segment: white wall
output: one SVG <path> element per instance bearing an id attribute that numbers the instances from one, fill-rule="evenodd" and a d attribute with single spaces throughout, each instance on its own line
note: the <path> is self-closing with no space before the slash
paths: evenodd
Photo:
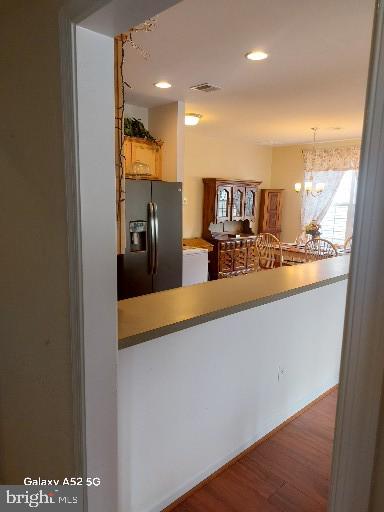
<path id="1" fill-rule="evenodd" d="M 347 281 L 343 281 L 197 326 L 119 352 L 118 375 L 119 512 L 158 512 L 226 462 L 338 382 L 338 377 Z M 277 382 L 278 366 L 285 368 L 285 375 Z"/>
<path id="2" fill-rule="evenodd" d="M 229 137 L 227 138 L 207 135 L 203 132 L 199 132 L 199 127 L 185 127 L 185 152 L 183 197 L 187 199 L 183 209 L 183 238 L 201 237 L 202 233 L 203 186 L 202 177 L 214 177 L 232 179 L 245 179 L 262 181 L 261 187 L 266 188 L 270 187 L 272 155 L 272 148 L 258 145 L 249 141 L 244 141 Z"/>
<path id="3" fill-rule="evenodd" d="M 84 337 L 87 469 L 88 475 L 101 477 L 101 487 L 88 488 L 88 510 L 94 512 L 116 511 L 117 507 L 117 443 L 116 370 L 117 342 L 116 293 L 116 254 L 114 128 L 113 36 L 142 21 L 175 3 L 175 0 L 147 0 L 140 2 L 133 0 L 111 0 L 98 12 L 84 22 L 107 36 L 79 28 L 77 32 L 77 87 L 79 114 L 79 135 L 81 218 L 83 261 L 82 271 L 83 275 Z M 71 1 L 72 8 L 80 10 L 71 12 L 78 21 L 81 7 L 89 12 L 96 6 L 93 0 Z M 50 24 L 55 27 L 58 12 Z"/>
<path id="4" fill-rule="evenodd" d="M 83 279 L 85 386 L 87 469 L 88 475 L 101 477 L 102 487 L 88 489 L 89 510 L 94 512 L 114 510 L 117 490 L 117 421 L 116 387 L 117 363 L 116 284 L 115 183 L 114 124 L 113 39 L 79 27 L 76 32 L 79 138 L 79 152 L 82 236 Z M 100 60 L 105 64 L 100 66 Z"/>
<path id="5" fill-rule="evenodd" d="M 148 108 L 142 107 L 135 105 L 129 104 L 125 104 L 124 111 L 124 117 L 127 118 L 125 117 L 135 118 L 141 120 L 144 126 L 144 127 L 148 129 Z"/>

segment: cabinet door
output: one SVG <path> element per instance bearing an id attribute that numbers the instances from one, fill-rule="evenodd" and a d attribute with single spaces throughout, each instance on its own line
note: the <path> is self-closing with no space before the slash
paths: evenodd
<path id="1" fill-rule="evenodd" d="M 125 137 L 123 145 L 123 149 L 125 173 L 126 177 L 130 172 L 131 174 L 132 164 L 132 143 L 130 139 Z"/>
<path id="2" fill-rule="evenodd" d="M 156 176 L 156 153 L 154 149 L 146 143 L 141 143 L 133 140 L 132 145 L 132 166 L 137 162 L 141 162 L 148 165 L 150 172 L 150 177 Z"/>
<path id="3" fill-rule="evenodd" d="M 255 240 L 251 240 L 247 242 L 247 270 L 251 272 L 257 270 L 258 264 L 258 254 L 256 246 Z"/>
<path id="4" fill-rule="evenodd" d="M 267 211 L 267 223 L 266 230 L 273 234 L 281 232 L 281 192 L 277 191 L 272 191 L 267 193 L 267 199 L 266 203 Z"/>
<path id="5" fill-rule="evenodd" d="M 230 220 L 231 210 L 231 197 L 232 187 L 225 185 L 220 185 L 217 187 L 216 202 L 216 223 L 224 222 Z"/>
<path id="6" fill-rule="evenodd" d="M 255 218 L 256 202 L 256 187 L 247 187 L 245 188 L 244 211 L 244 219 L 250 220 L 254 220 Z"/>
<path id="7" fill-rule="evenodd" d="M 246 242 L 242 243 L 244 242 L 238 241 L 240 242 L 235 242 L 234 257 L 233 270 L 238 272 L 245 271 L 247 267 L 247 251 Z"/>
<path id="8" fill-rule="evenodd" d="M 149 167 L 148 175 L 144 175 L 140 176 L 140 179 L 161 179 L 162 151 L 161 147 L 144 140 L 142 142 L 138 139 L 127 137 L 124 142 L 125 170 L 126 176 L 129 177 L 133 175 L 134 171 L 133 167 L 136 162 L 145 164 Z"/>
<path id="9" fill-rule="evenodd" d="M 232 272 L 233 270 L 234 247 L 232 242 L 221 242 L 219 245 L 219 278 L 226 277 L 226 275 Z"/>
<path id="10" fill-rule="evenodd" d="M 239 186 L 233 186 L 232 205 L 232 215 L 231 220 L 235 221 L 244 219 L 244 214 L 245 192 L 245 187 Z"/>

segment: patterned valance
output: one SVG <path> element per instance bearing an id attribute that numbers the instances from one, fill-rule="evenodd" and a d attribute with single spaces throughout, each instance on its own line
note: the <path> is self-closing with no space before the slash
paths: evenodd
<path id="1" fill-rule="evenodd" d="M 360 148 L 359 144 L 352 146 L 348 146 L 328 148 L 320 148 L 305 150 L 303 150 L 304 165 L 304 169 L 306 172 L 325 171 L 333 170 L 337 171 L 354 170 L 359 170 Z"/>

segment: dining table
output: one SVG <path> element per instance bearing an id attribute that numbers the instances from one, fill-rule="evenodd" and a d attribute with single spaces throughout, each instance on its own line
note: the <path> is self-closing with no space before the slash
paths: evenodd
<path id="1" fill-rule="evenodd" d="M 290 264 L 298 264 L 306 262 L 305 249 L 305 245 L 301 244 L 285 242 L 281 242 L 280 244 L 282 252 L 283 262 Z M 351 250 L 345 250 L 344 247 L 336 247 L 337 252 L 339 256 L 340 255 L 347 254 Z M 318 259 L 322 259 L 319 255 Z M 311 260 L 316 259 L 315 257 Z M 275 249 L 278 250 L 278 247 Z"/>

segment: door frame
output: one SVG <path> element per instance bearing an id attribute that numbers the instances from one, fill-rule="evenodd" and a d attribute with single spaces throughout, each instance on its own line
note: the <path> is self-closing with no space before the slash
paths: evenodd
<path id="1" fill-rule="evenodd" d="M 78 57 L 77 28 L 81 27 L 91 35 L 104 37 L 111 51 L 106 58 L 104 53 L 97 53 L 101 70 L 111 70 L 113 65 L 113 36 L 180 1 L 176 0 L 144 0 L 139 3 L 135 0 L 68 0 L 59 13 L 59 29 L 61 90 L 68 243 L 68 273 L 70 292 L 70 337 L 72 372 L 72 409 L 73 413 L 75 472 L 80 476 L 99 477 L 95 472 L 96 466 L 109 477 L 98 487 L 84 488 L 83 511 L 101 512 L 118 509 L 117 476 L 118 467 L 117 444 L 117 316 L 116 291 L 107 309 L 114 309 L 114 327 L 106 333 L 105 321 L 100 316 L 100 325 L 94 313 L 105 305 L 105 299 L 92 295 L 92 305 L 88 299 L 91 289 L 101 289 L 109 276 L 114 276 L 116 271 L 115 245 L 103 248 L 115 258 L 103 272 L 95 273 L 89 253 L 89 247 L 95 247 L 98 239 L 96 229 L 83 233 L 82 226 L 92 226 L 92 213 L 99 208 L 91 194 L 85 194 L 81 186 L 81 177 L 84 173 L 84 162 L 80 161 L 82 142 L 80 138 L 81 128 L 86 124 L 92 125 L 92 137 L 97 141 L 105 131 L 96 124 L 88 123 L 84 116 L 79 117 L 79 78 L 77 66 Z M 115 180 L 114 149 L 110 152 L 110 146 L 96 143 L 92 153 L 97 157 L 97 151 L 111 155 L 111 169 Z M 115 214 L 108 216 L 108 240 L 116 238 Z M 100 354 L 96 351 L 94 342 L 100 341 L 99 331 L 107 335 Z M 97 393 L 108 402 L 108 415 L 97 402 Z M 99 81 L 88 84 L 91 97 L 99 88 Z M 93 175 L 92 190 L 99 189 L 98 176 Z M 112 117 L 110 138 L 114 138 L 114 125 Z M 94 110 L 105 109 L 105 105 L 97 104 Z M 109 428 L 104 431 L 102 426 L 107 420 Z M 108 450 L 108 463 L 102 458 Z M 113 422 L 116 426 L 115 431 L 111 433 Z M 111 212 L 115 207 L 114 201 L 110 208 Z M 107 98 L 107 108 L 111 98 Z M 85 256 L 84 246 L 88 250 Z M 90 275 L 94 281 L 90 284 Z"/>
<path id="2" fill-rule="evenodd" d="M 384 208 L 382 194 L 384 186 L 384 82 L 384 6 L 381 0 L 376 5 L 372 43 L 359 175 L 351 261 L 347 297 L 340 379 L 329 508 L 330 512 L 361 512 L 368 511 L 373 480 L 381 398 L 383 390 L 384 366 L 384 293 L 384 277 L 381 271 L 384 242 Z"/>
<path id="3" fill-rule="evenodd" d="M 368 511 L 371 488 L 384 372 L 384 344 L 381 334 L 384 330 L 383 300 L 376 294 L 384 289 L 384 277 L 375 270 L 381 262 L 381 256 L 384 245 L 384 208 L 382 197 L 384 185 L 384 141 L 380 134 L 384 132 L 384 45 L 383 28 L 384 20 L 383 5 L 381 1 L 376 4 L 375 25 L 372 41 L 372 49 L 357 202 L 353 251 L 351 262 L 344 335 L 337 420 L 329 511 L 334 512 L 345 510 L 352 512 Z M 70 301 L 74 423 L 77 434 L 74 449 L 76 456 L 78 474 L 87 475 L 87 441 L 85 432 L 87 395 L 84 386 L 84 330 L 83 284 L 84 270 L 82 260 L 81 204 L 79 183 L 80 167 L 78 150 L 79 140 L 77 100 L 76 53 L 75 27 L 86 17 L 99 9 L 104 9 L 107 17 L 118 13 L 118 0 L 73 0 L 60 13 L 60 34 L 62 101 L 64 134 L 66 194 L 68 233 L 69 279 L 72 292 Z M 143 8 L 148 11 L 148 1 Z M 178 1 L 170 0 L 169 5 Z M 83 510 L 88 510 L 86 502 Z"/>

